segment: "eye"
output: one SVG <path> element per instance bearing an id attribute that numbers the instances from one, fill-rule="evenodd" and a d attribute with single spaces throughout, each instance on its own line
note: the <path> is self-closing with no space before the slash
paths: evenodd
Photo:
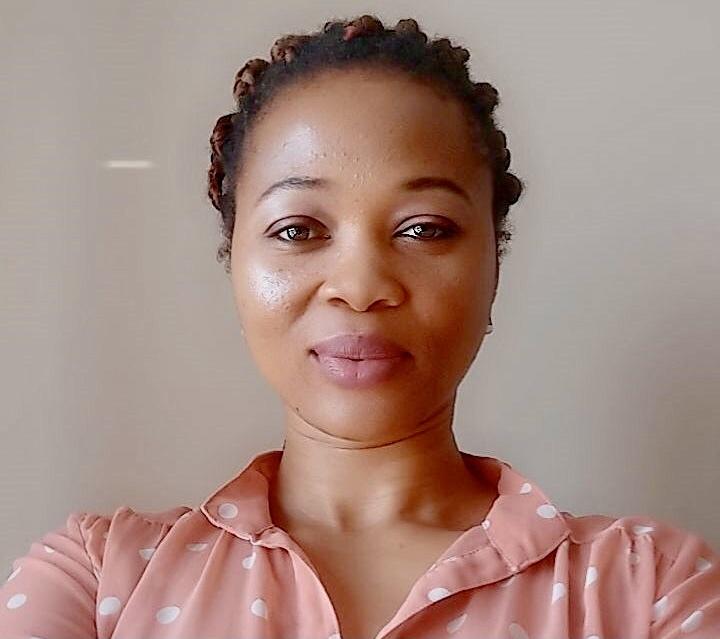
<path id="1" fill-rule="evenodd" d="M 424 240 L 443 239 L 452 236 L 455 232 L 453 228 L 447 225 L 436 224 L 429 222 L 418 222 L 407 228 L 407 230 L 416 230 L 421 229 L 424 227 L 429 227 L 435 231 L 440 231 L 440 236 L 433 235 L 429 236 L 405 236 L 414 239 Z"/>
<path id="2" fill-rule="evenodd" d="M 421 235 L 402 235 L 413 239 L 423 241 L 448 238 L 455 234 L 455 229 L 448 225 L 438 224 L 427 222 L 417 222 L 405 230 L 411 230 L 420 233 Z M 296 243 L 314 239 L 307 236 L 307 231 L 311 229 L 309 226 L 300 224 L 292 224 L 284 227 L 269 236 L 287 243 Z M 429 228 L 433 231 L 430 236 L 421 234 L 428 232 L 421 229 Z M 282 237 L 281 234 L 287 232 L 287 237 Z"/>
<path id="3" fill-rule="evenodd" d="M 297 224 L 291 224 L 293 225 L 288 225 L 280 229 L 274 233 L 269 236 L 272 237 L 277 237 L 281 241 L 288 243 L 293 243 L 301 241 L 305 241 L 307 237 L 300 240 L 296 239 L 303 234 L 298 232 L 297 229 L 311 229 L 307 225 Z M 292 231 L 288 234 L 290 238 L 281 237 L 280 234 L 286 231 Z"/>

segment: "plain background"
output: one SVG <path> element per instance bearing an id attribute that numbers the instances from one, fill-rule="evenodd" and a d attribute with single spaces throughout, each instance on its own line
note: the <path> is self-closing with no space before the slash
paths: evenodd
<path id="1" fill-rule="evenodd" d="M 575 514 L 652 515 L 700 534 L 720 549 L 720 307 L 718 177 L 720 170 L 720 85 L 718 77 L 720 5 L 715 2 L 613 1 L 299 2 L 54 1 L 2 0 L 0 7 L 0 252 L 0 384 L 3 410 L 0 455 L 0 570 L 74 510 L 110 514 L 122 504 L 141 511 L 199 504 L 210 492 L 241 470 L 255 453 L 282 445 L 282 412 L 278 397 L 260 375 L 243 344 L 229 280 L 214 255 L 220 240 L 217 214 L 205 196 L 211 130 L 217 118 L 231 110 L 234 73 L 251 57 L 270 59 L 270 47 L 281 34 L 313 32 L 330 19 L 375 13 L 389 25 L 413 16 L 430 38 L 445 36 L 470 50 L 471 77 L 493 83 L 504 100 L 496 112 L 512 153 L 512 167 L 528 188 L 510 214 L 516 231 L 504 263 L 493 313 L 494 328 L 460 387 L 454 427 L 461 450 L 503 458 L 541 487 L 557 507 Z M 108 160 L 147 160 L 148 169 L 107 169 Z"/>

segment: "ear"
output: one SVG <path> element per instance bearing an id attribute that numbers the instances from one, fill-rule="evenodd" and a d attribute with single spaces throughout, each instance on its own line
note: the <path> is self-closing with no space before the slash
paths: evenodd
<path id="1" fill-rule="evenodd" d="M 496 256 L 495 260 L 496 264 L 496 271 L 494 288 L 493 295 L 490 306 L 492 308 L 497 294 L 499 282 L 500 270 L 499 260 L 498 255 L 496 250 Z"/>

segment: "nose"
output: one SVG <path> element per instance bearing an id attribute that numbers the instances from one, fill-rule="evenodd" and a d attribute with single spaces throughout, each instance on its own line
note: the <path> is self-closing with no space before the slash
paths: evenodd
<path id="1" fill-rule="evenodd" d="M 401 304 L 405 296 L 405 290 L 393 267 L 393 263 L 381 248 L 374 246 L 371 240 L 358 240 L 351 246 L 347 242 L 328 266 L 319 293 L 323 301 L 332 304 L 344 303 L 356 311 L 364 311 L 376 305 L 392 307 Z"/>

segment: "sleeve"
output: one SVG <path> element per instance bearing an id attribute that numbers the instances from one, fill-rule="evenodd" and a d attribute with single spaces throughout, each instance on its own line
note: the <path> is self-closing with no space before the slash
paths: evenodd
<path id="1" fill-rule="evenodd" d="M 62 527 L 46 533 L 38 540 L 31 543 L 28 553 L 12 562 L 13 571 L 0 588 L 0 638 L 5 639 L 26 639 L 30 637 L 86 639 L 96 639 L 95 613 L 98 584 L 97 569 L 86 549 L 86 534 L 89 527 L 98 516 L 86 513 L 71 513 Z"/>
<path id="2" fill-rule="evenodd" d="M 682 531 L 686 533 L 676 552 L 671 556 L 660 553 L 657 569 L 656 592 L 652 612 L 649 639 L 720 639 L 720 556 L 705 539 L 690 531 Z"/>

